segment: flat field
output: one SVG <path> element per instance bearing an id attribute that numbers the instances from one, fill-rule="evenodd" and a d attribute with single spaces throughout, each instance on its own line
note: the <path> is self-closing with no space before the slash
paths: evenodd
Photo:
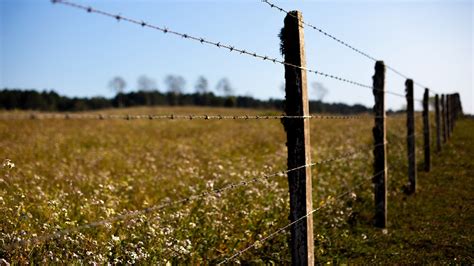
<path id="1" fill-rule="evenodd" d="M 286 169 L 286 136 L 280 120 L 180 120 L 16 119 L 0 119 L 0 160 L 11 160 L 0 168 L 0 258 L 17 263 L 143 263 L 216 264 L 257 241 L 256 246 L 237 257 L 233 262 L 289 264 L 288 231 L 283 231 L 265 241 L 260 241 L 288 223 L 289 203 L 287 179 L 284 174 L 271 175 Z M 434 259 L 414 256 L 412 261 L 401 255 L 393 257 L 389 254 L 403 253 L 404 229 L 392 233 L 391 228 L 399 225 L 397 216 L 405 210 L 404 203 L 418 200 L 420 193 L 427 193 L 421 184 L 418 195 L 407 197 L 402 190 L 407 180 L 405 115 L 396 115 L 388 117 L 389 203 L 389 232 L 372 228 L 373 196 L 370 178 L 372 174 L 372 133 L 373 119 L 311 119 L 312 162 L 341 157 L 350 151 L 356 154 L 313 167 L 313 206 L 325 206 L 314 214 L 315 258 L 320 262 L 428 262 L 432 261 L 457 262 L 453 259 L 472 263 L 472 234 L 460 240 L 460 245 L 471 244 L 471 248 L 456 254 L 441 256 Z M 168 108 L 140 108 L 100 111 L 105 114 L 165 114 L 278 115 L 276 111 L 182 107 Z M 417 160 L 422 163 L 421 118 L 417 114 Z M 385 254 L 373 249 L 388 239 L 401 239 Z M 473 130 L 473 122 L 462 120 L 457 131 Z M 224 187 L 230 188 L 217 193 L 201 194 Z M 437 169 L 436 164 L 432 173 L 419 176 L 428 179 Z M 15 115 L 24 113 L 5 112 L 1 115 Z M 189 201 L 166 205 L 190 197 Z M 334 198 L 344 192 L 349 192 L 344 197 Z"/>

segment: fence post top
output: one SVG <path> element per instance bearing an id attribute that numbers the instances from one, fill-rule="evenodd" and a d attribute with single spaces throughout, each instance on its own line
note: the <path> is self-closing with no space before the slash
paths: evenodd
<path id="1" fill-rule="evenodd" d="M 380 60 L 378 61 L 376 61 L 375 66 L 375 71 L 377 72 L 381 72 L 385 73 L 385 66 L 384 61 Z"/>
<path id="2" fill-rule="evenodd" d="M 297 16 L 302 14 L 302 12 L 298 10 L 292 10 L 287 13 L 291 15 L 289 16 L 295 16 L 296 15 Z"/>

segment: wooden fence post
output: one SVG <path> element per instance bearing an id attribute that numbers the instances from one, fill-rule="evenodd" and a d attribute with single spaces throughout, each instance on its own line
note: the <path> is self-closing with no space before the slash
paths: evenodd
<path id="1" fill-rule="evenodd" d="M 450 96 L 448 93 L 446 96 L 446 111 L 447 129 L 447 136 L 448 140 L 450 139 L 451 135 L 450 129 L 451 127 L 450 104 Z"/>
<path id="2" fill-rule="evenodd" d="M 416 153 L 415 149 L 416 145 L 415 140 L 415 130 L 414 107 L 413 82 L 414 81 L 408 78 L 405 83 L 406 88 L 407 110 L 407 142 L 408 164 L 408 170 L 409 190 L 408 188 L 410 194 L 416 192 L 416 179 L 417 174 L 416 169 Z"/>
<path id="3" fill-rule="evenodd" d="M 377 61 L 375 65 L 375 73 L 373 77 L 373 92 L 375 100 L 374 110 L 375 120 L 375 124 L 373 128 L 374 146 L 373 154 L 374 156 L 374 176 L 373 180 L 374 184 L 375 214 L 375 226 L 381 228 L 385 228 L 387 220 L 387 174 L 386 141 L 385 105 L 385 66 L 383 61 Z"/>
<path id="4" fill-rule="evenodd" d="M 449 122 L 448 135 L 450 139 L 452 135 L 453 124 L 453 120 L 452 111 L 453 113 L 452 104 L 452 96 L 450 93 L 448 96 L 448 116 Z"/>
<path id="5" fill-rule="evenodd" d="M 307 89 L 306 64 L 305 58 L 303 29 L 299 26 L 302 21 L 302 14 L 298 11 L 291 11 L 285 18 L 283 28 L 280 35 L 282 52 L 286 63 L 303 67 L 299 68 L 291 66 L 285 65 L 285 78 L 286 82 L 285 89 L 286 94 L 285 109 L 286 116 L 309 116 L 309 106 Z M 308 213 L 312 211 L 312 188 L 311 167 L 303 167 L 294 171 L 288 172 L 288 178 L 290 198 L 290 213 L 289 218 L 291 222 L 307 215 L 307 218 L 291 226 L 291 231 L 290 246 L 292 261 L 292 265 L 314 265 L 313 218 Z M 308 119 L 284 119 L 283 123 L 287 136 L 287 141 L 288 159 L 287 163 L 288 169 L 291 169 L 311 164 L 310 143 L 310 124 Z"/>
<path id="6" fill-rule="evenodd" d="M 435 96 L 435 115 L 436 121 L 435 119 L 436 125 L 436 142 L 437 152 L 440 152 L 441 150 L 441 122 L 439 104 L 439 96 L 437 93 Z"/>
<path id="7" fill-rule="evenodd" d="M 446 143 L 447 139 L 447 133 L 446 116 L 446 107 L 445 103 L 446 99 L 445 98 L 445 94 L 442 94 L 441 98 L 442 116 L 442 123 L 443 139 L 443 143 Z"/>
<path id="8" fill-rule="evenodd" d="M 426 89 L 425 90 L 423 98 L 423 125 L 424 131 L 423 129 L 424 137 L 424 171 L 429 172 L 431 167 L 430 146 L 430 133 L 429 112 L 429 91 L 430 90 Z"/>
<path id="9" fill-rule="evenodd" d="M 453 126 L 454 121 L 453 120 L 452 96 L 450 93 L 448 96 L 448 102 L 449 118 L 449 135 L 451 138 Z"/>
<path id="10" fill-rule="evenodd" d="M 453 100 L 454 96 L 452 93 L 450 96 L 450 104 L 449 102 L 451 119 L 450 122 L 451 120 L 451 136 L 453 135 L 454 127 L 455 127 L 454 114 L 454 102 Z"/>

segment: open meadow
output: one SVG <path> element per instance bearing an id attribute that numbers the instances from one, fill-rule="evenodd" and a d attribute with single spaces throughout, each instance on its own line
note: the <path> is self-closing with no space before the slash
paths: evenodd
<path id="1" fill-rule="evenodd" d="M 0 119 L 0 160 L 12 160 L 0 169 L 0 258 L 17 263 L 142 263 L 216 264 L 288 224 L 289 204 L 286 174 L 273 174 L 286 169 L 286 136 L 280 120 L 210 120 L 30 119 Z M 311 119 L 312 162 L 335 158 L 339 159 L 312 167 L 314 207 L 323 206 L 314 216 L 315 256 L 318 262 L 346 262 L 371 256 L 374 238 L 379 240 L 390 233 L 398 215 L 390 204 L 388 232 L 375 229 L 372 225 L 373 212 L 372 171 L 372 134 L 373 118 L 367 117 L 360 119 Z M 409 201 L 402 191 L 407 180 L 405 114 L 389 116 L 387 124 L 389 179 L 389 201 Z M 234 262 L 290 264 L 287 229 L 238 256 Z M 278 115 L 278 111 L 184 107 L 140 108 L 101 111 L 105 114 L 167 114 Z M 422 162 L 421 138 L 417 137 L 417 162 Z M 417 115 L 417 134 L 421 136 L 421 116 Z M 166 204 L 195 195 L 201 196 L 174 204 Z M 214 190 L 224 187 L 230 188 L 222 191 Z M 333 197 L 348 191 L 343 197 Z M 441 262 L 452 258 L 440 257 Z"/>

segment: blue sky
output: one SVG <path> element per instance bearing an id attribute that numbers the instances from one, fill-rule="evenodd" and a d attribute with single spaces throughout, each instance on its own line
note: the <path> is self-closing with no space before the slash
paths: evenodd
<path id="1" fill-rule="evenodd" d="M 226 51 L 127 23 L 61 5 L 52 5 L 49 0 L 0 0 L 0 88 L 22 88 L 51 89 L 70 96 L 114 95 L 107 87 L 108 80 L 117 75 L 122 76 L 128 82 L 127 91 L 135 90 L 137 78 L 143 74 L 156 80 L 161 91 L 167 90 L 163 81 L 167 74 L 180 74 L 187 80 L 186 92 L 191 92 L 199 75 L 207 77 L 212 88 L 223 76 L 228 78 L 238 94 L 247 94 L 263 99 L 284 97 L 280 87 L 284 80 L 283 66 Z M 305 20 L 327 31 L 388 64 L 421 83 L 441 93 L 460 92 L 465 111 L 474 114 L 473 75 L 473 1 L 331 1 L 276 1 L 277 4 L 288 10 L 301 10 Z M 278 34 L 283 24 L 284 15 L 257 0 L 225 1 L 168 1 L 150 0 L 144 1 L 116 0 L 86 1 L 74 0 L 75 2 L 193 35 L 203 37 L 280 59 Z M 374 63 L 313 30 L 305 29 L 307 67 L 370 85 Z M 331 80 L 320 76 L 308 75 L 309 84 L 318 80 L 330 90 L 324 101 L 332 102 L 359 103 L 370 106 L 374 103 L 371 90 Z M 387 89 L 403 93 L 405 80 L 387 70 Z M 387 95 L 387 105 L 391 108 L 398 108 L 406 103 L 403 98 Z M 421 99 L 422 89 L 417 87 L 415 96 Z"/>

